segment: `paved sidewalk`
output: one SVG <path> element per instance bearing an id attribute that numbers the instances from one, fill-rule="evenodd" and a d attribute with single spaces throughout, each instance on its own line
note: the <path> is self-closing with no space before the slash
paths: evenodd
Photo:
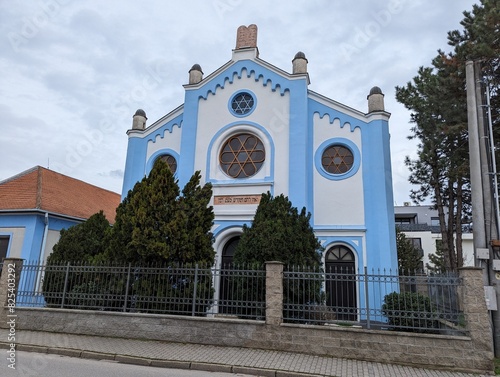
<path id="1" fill-rule="evenodd" d="M 57 354 L 75 357 L 114 360 L 119 362 L 163 367 L 249 374 L 258 376 L 287 377 L 335 376 L 340 377 L 362 376 L 381 377 L 478 377 L 483 375 L 424 369 L 402 366 L 317 356 L 287 352 L 272 351 L 231 347 L 225 347 L 115 338 L 108 338 L 96 336 L 74 335 L 21 330 L 16 333 L 17 350 Z M 0 348 L 8 348 L 7 330 L 0 329 Z"/>

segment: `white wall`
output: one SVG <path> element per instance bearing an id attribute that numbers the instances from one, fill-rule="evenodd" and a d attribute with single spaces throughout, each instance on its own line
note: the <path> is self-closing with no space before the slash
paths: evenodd
<path id="1" fill-rule="evenodd" d="M 4 233 L 11 234 L 9 252 L 8 256 L 14 258 L 20 258 L 24 241 L 25 233 L 25 227 L 14 227 L 10 228 L 4 227 L 6 228 L 0 228 L 0 233 Z"/>
<path id="2" fill-rule="evenodd" d="M 424 252 L 423 260 L 424 268 L 429 261 L 429 254 L 434 254 L 436 251 L 436 241 L 442 239 L 441 234 L 439 233 L 432 233 L 429 231 L 423 231 L 421 232 L 403 232 L 407 238 L 420 238 L 421 240 L 422 248 Z M 464 233 L 463 236 L 462 246 L 463 250 L 464 266 L 474 266 L 473 236 L 472 233 Z"/>
<path id="3" fill-rule="evenodd" d="M 362 174 L 363 164 L 362 162 L 356 174 L 346 179 L 340 180 L 330 180 L 324 177 L 314 168 L 314 221 L 315 225 L 326 225 L 330 224 L 343 225 L 361 225 L 365 224 L 364 211 L 364 199 Z M 337 118 L 331 125 L 328 115 L 320 119 L 317 113 L 314 118 L 314 152 L 326 140 L 334 138 L 344 138 L 353 142 L 358 148 L 361 154 L 361 131 L 357 127 L 352 133 L 349 125 L 341 126 Z"/>

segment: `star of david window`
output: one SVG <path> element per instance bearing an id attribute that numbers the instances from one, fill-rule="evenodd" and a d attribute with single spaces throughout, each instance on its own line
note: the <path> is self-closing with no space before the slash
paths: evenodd
<path id="1" fill-rule="evenodd" d="M 246 92 L 238 92 L 232 99 L 230 104 L 230 108 L 233 113 L 237 116 L 243 116 L 247 115 L 254 109 L 255 103 L 254 97 L 250 93 Z"/>
<path id="2" fill-rule="evenodd" d="M 324 150 L 321 161 L 323 167 L 328 173 L 333 174 L 342 174 L 347 172 L 353 167 L 354 161 L 354 157 L 352 151 L 348 148 L 342 145 L 332 145 Z"/>
<path id="3" fill-rule="evenodd" d="M 177 169 L 177 163 L 176 158 L 169 154 L 165 154 L 160 157 L 160 159 L 164 161 L 168 166 L 172 173 L 176 174 L 175 173 Z"/>
<path id="4" fill-rule="evenodd" d="M 235 178 L 247 178 L 256 174 L 262 166 L 265 160 L 265 150 L 262 141 L 254 135 L 247 133 L 241 133 L 230 137 L 225 143 L 224 143 L 219 156 L 220 165 L 223 171 L 229 176 Z"/>

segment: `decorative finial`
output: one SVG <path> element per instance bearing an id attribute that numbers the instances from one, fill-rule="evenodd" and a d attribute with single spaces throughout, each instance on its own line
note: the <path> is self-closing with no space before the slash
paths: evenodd
<path id="1" fill-rule="evenodd" d="M 147 118 L 146 115 L 145 111 L 141 109 L 138 109 L 135 113 L 133 117 L 133 124 L 132 129 L 137 130 L 144 130 L 145 128 Z"/>
<path id="2" fill-rule="evenodd" d="M 367 96 L 368 102 L 368 111 L 369 113 L 379 111 L 385 111 L 384 104 L 384 95 L 381 90 L 378 86 L 374 86 L 370 91 L 369 95 Z"/>
<path id="3" fill-rule="evenodd" d="M 307 73 L 307 65 L 308 61 L 304 53 L 300 51 L 295 55 L 295 56 L 293 60 L 292 61 L 293 66 L 292 71 L 293 74 L 300 74 Z"/>
<path id="4" fill-rule="evenodd" d="M 203 73 L 200 65 L 195 63 L 189 71 L 189 84 L 196 84 L 202 81 L 203 77 Z"/>

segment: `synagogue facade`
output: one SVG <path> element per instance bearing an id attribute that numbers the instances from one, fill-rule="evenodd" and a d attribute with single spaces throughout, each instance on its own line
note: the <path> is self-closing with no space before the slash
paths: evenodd
<path id="1" fill-rule="evenodd" d="M 304 206 L 311 215 L 312 227 L 324 247 L 323 258 L 326 267 L 347 267 L 352 270 L 373 269 L 390 269 L 397 272 L 397 261 L 388 122 L 390 115 L 384 108 L 384 95 L 378 86 L 367 91 L 367 111 L 354 109 L 309 89 L 308 61 L 304 53 L 298 52 L 292 60 L 292 73 L 285 71 L 259 58 L 256 25 L 238 28 L 236 44 L 230 60 L 215 71 L 205 76 L 200 65 L 196 64 L 190 69 L 188 84 L 184 85 L 185 93 L 184 103 L 150 125 L 146 125 L 147 118 L 144 110 L 138 110 L 133 118 L 133 126 L 128 132 L 128 146 L 122 198 L 149 172 L 157 158 L 166 161 L 183 187 L 195 171 L 201 171 L 203 181 L 213 184 L 214 232 L 218 266 L 230 261 L 244 224 L 250 225 L 262 194 L 268 191 L 275 196 L 283 194 L 300 210 Z"/>

